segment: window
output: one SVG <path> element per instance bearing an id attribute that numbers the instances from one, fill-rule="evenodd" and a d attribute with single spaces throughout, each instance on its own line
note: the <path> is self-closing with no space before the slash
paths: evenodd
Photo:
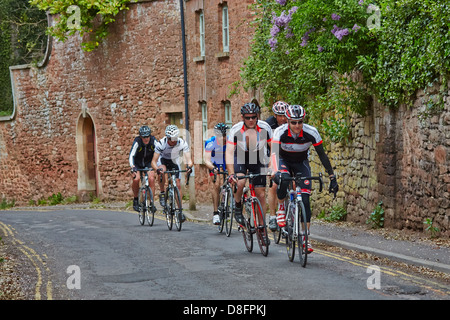
<path id="1" fill-rule="evenodd" d="M 200 54 L 201 56 L 205 56 L 205 30 L 204 13 L 202 12 L 200 12 L 199 17 L 199 28 L 200 46 Z"/>
<path id="2" fill-rule="evenodd" d="M 203 142 L 203 146 L 208 138 L 207 135 L 208 128 L 207 111 L 207 105 L 205 101 L 201 102 L 202 120 L 202 128 Z"/>
<path id="3" fill-rule="evenodd" d="M 225 4 L 222 9 L 222 36 L 223 52 L 229 52 L 229 27 L 228 12 L 228 8 Z"/>
<path id="4" fill-rule="evenodd" d="M 232 118 L 231 103 L 229 101 L 225 101 L 224 103 L 225 117 L 225 124 L 227 124 L 231 129 L 232 125 Z"/>

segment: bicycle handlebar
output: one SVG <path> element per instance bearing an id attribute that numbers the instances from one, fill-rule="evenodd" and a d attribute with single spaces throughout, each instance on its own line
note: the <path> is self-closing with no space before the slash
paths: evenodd
<path id="1" fill-rule="evenodd" d="M 188 174 L 186 180 L 186 186 L 190 185 L 189 184 L 189 178 L 192 171 L 190 170 L 167 170 L 169 171 L 165 171 L 161 172 L 164 173 L 174 175 L 178 173 L 181 173 L 188 172 Z M 162 174 L 160 177 L 160 181 L 162 181 Z"/>
<path id="2" fill-rule="evenodd" d="M 282 176 L 280 176 L 280 183 L 278 186 L 278 188 L 280 188 L 282 179 L 283 180 L 288 181 L 292 181 L 311 180 L 315 180 L 319 181 L 320 186 L 319 187 L 319 192 L 322 192 L 323 188 L 323 186 L 322 173 L 319 173 L 319 176 L 315 177 L 309 176 L 311 177 L 303 177 L 299 174 L 301 173 L 297 173 L 295 177 L 292 177 L 286 178 Z"/>
<path id="3" fill-rule="evenodd" d="M 217 179 L 217 174 L 228 175 L 228 171 L 227 170 L 223 171 L 220 171 L 220 168 L 219 170 L 216 174 L 214 171 L 213 175 L 214 173 L 214 177 L 213 182 L 215 183 Z"/>
<path id="4" fill-rule="evenodd" d="M 136 168 L 136 171 L 146 172 L 151 171 L 154 169 L 152 168 L 144 167 L 146 168 Z"/>

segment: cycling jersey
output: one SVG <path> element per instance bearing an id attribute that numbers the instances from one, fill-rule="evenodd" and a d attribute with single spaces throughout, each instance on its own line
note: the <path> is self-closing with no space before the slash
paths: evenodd
<path id="1" fill-rule="evenodd" d="M 215 136 L 213 136 L 205 142 L 205 152 L 211 152 L 211 162 L 218 167 L 220 166 L 224 167 L 225 163 L 226 140 L 224 145 L 219 145 L 218 141 Z"/>
<path id="2" fill-rule="evenodd" d="M 236 124 L 231 128 L 226 143 L 235 147 L 235 158 L 241 163 L 249 163 L 254 164 L 258 161 L 259 162 L 265 163 L 267 159 L 267 144 L 271 142 L 272 138 L 272 128 L 264 121 L 258 119 L 255 129 L 250 129 L 246 128 L 243 121 Z"/>
<path id="3" fill-rule="evenodd" d="M 145 145 L 142 140 L 141 136 L 137 136 L 134 140 L 130 152 L 129 157 L 129 161 L 130 167 L 136 167 L 141 169 L 147 167 L 151 168 L 151 163 L 157 142 L 154 136 L 151 136 L 149 144 Z"/>
<path id="4" fill-rule="evenodd" d="M 181 151 L 182 152 L 189 152 L 190 150 L 188 145 L 186 141 L 179 137 L 177 141 L 177 144 L 173 147 L 168 144 L 168 139 L 167 137 L 163 137 L 156 145 L 155 152 L 159 153 L 160 155 L 160 160 L 163 159 L 170 160 L 175 163 L 179 165 L 179 160 Z"/>
<path id="5" fill-rule="evenodd" d="M 278 127 L 279 127 L 276 117 L 273 115 L 271 116 L 265 120 L 269 125 L 272 129 L 273 130 L 274 130 Z"/>
<path id="6" fill-rule="evenodd" d="M 329 174 L 334 174 L 329 160 L 324 151 L 322 143 L 323 142 L 319 133 L 316 128 L 307 124 L 303 124 L 303 128 L 299 135 L 297 136 L 290 131 L 288 123 L 286 123 L 277 128 L 274 133 L 272 145 L 272 152 L 278 153 L 279 158 L 291 162 L 301 162 L 308 159 L 310 145 L 314 146 L 322 163 Z"/>

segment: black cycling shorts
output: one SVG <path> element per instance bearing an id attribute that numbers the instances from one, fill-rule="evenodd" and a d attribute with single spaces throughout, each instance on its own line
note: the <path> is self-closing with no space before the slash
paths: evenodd
<path id="1" fill-rule="evenodd" d="M 176 170 L 180 170 L 179 166 L 170 159 L 160 158 L 160 161 L 162 165 L 166 166 L 166 170 L 169 171 Z M 179 171 L 176 175 L 176 179 L 180 179 L 180 174 Z"/>

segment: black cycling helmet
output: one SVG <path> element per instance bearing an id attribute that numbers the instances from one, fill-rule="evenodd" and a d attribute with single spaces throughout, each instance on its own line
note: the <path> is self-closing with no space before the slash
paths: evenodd
<path id="1" fill-rule="evenodd" d="M 225 136 L 227 135 L 227 131 L 229 128 L 230 127 L 223 123 L 219 123 L 214 126 L 214 131 L 215 135 L 220 135 Z"/>
<path id="2" fill-rule="evenodd" d="M 245 105 L 241 107 L 241 114 L 247 114 L 258 113 L 260 112 L 260 108 L 257 104 L 253 103 L 246 103 Z"/>
<path id="3" fill-rule="evenodd" d="M 306 113 L 303 107 L 299 105 L 289 105 L 286 109 L 285 114 L 288 119 L 299 120 L 303 120 L 306 115 Z"/>
<path id="4" fill-rule="evenodd" d="M 145 126 L 143 126 L 139 129 L 139 133 L 141 137 L 149 137 L 151 134 L 151 129 L 147 126 L 143 125 Z"/>

